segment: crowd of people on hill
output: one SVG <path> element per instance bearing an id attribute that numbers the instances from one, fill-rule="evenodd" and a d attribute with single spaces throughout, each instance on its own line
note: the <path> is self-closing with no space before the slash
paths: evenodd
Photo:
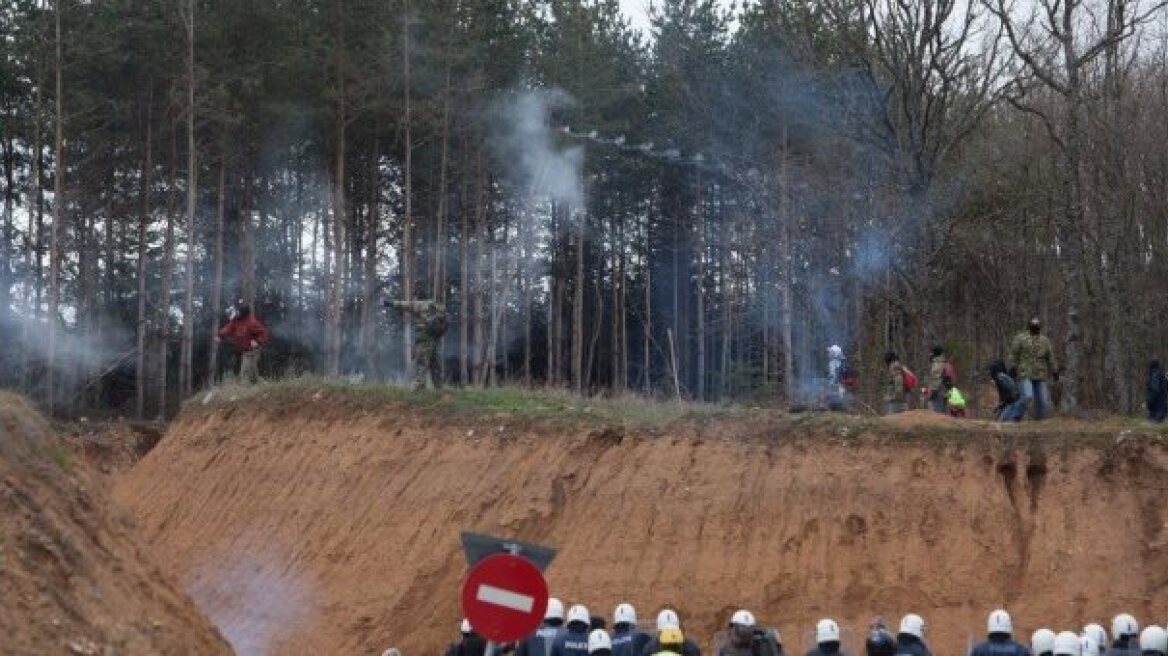
<path id="1" fill-rule="evenodd" d="M 998 403 L 993 412 L 993 419 L 1003 422 L 1021 422 L 1030 412 L 1037 421 L 1045 419 L 1053 408 L 1060 404 L 1062 370 L 1057 366 L 1051 341 L 1043 334 L 1041 319 L 1035 318 L 1011 340 L 1006 360 L 996 359 L 987 365 L 986 372 L 998 395 Z M 923 407 L 955 417 L 965 417 L 967 403 L 964 393 L 959 389 L 957 371 L 942 345 L 932 348 L 927 378 L 922 382 L 913 371 L 904 365 L 896 351 L 886 352 L 883 361 L 886 368 L 881 387 L 884 414 L 901 414 L 908 410 L 912 396 L 919 392 Z M 846 407 L 857 385 L 857 379 L 840 346 L 832 345 L 828 350 L 828 380 L 832 407 Z M 1146 406 L 1149 420 L 1159 423 L 1168 419 L 1168 376 L 1158 359 L 1149 363 L 1146 385 Z"/>
<path id="2" fill-rule="evenodd" d="M 677 611 L 667 608 L 660 611 L 651 631 L 641 630 L 634 607 L 626 602 L 616 607 L 611 630 L 604 618 L 592 616 L 584 605 L 572 605 L 565 614 L 563 602 L 553 598 L 549 602 L 542 626 L 530 636 L 516 644 L 494 645 L 477 635 L 468 620 L 462 622 L 460 639 L 448 648 L 445 656 L 500 656 L 507 653 L 519 656 L 653 656 L 664 655 L 701 656 L 702 650 L 695 639 L 684 631 Z M 1168 656 L 1168 629 L 1150 625 L 1141 632 L 1135 617 L 1125 613 L 1113 618 L 1110 642 L 1107 631 L 1100 624 L 1088 624 L 1079 630 L 1056 633 L 1047 627 L 1034 631 L 1028 646 L 1016 640 L 1012 619 L 1007 611 L 998 609 L 988 615 L 985 640 L 972 647 L 966 656 Z M 712 646 L 716 656 L 783 656 L 787 653 L 778 630 L 761 625 L 749 610 L 738 610 L 729 617 L 726 630 L 717 635 Z M 903 617 L 895 634 L 879 616 L 870 624 L 864 647 L 866 656 L 932 656 L 925 619 L 913 612 Z M 852 656 L 842 642 L 840 626 L 835 620 L 824 618 L 815 625 L 815 644 L 805 656 Z"/>

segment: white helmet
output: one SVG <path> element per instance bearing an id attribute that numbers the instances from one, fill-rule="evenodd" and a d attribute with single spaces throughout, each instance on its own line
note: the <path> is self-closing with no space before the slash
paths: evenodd
<path id="1" fill-rule="evenodd" d="M 569 625 L 574 622 L 580 622 L 586 624 L 591 625 L 591 616 L 587 608 L 579 603 L 570 607 L 567 616 L 566 621 Z"/>
<path id="2" fill-rule="evenodd" d="M 1033 633 L 1031 640 L 1032 653 L 1036 656 L 1053 653 L 1056 635 L 1052 630 L 1045 628 L 1040 628 Z"/>
<path id="3" fill-rule="evenodd" d="M 756 624 L 756 620 L 753 614 L 747 610 L 737 610 L 732 616 L 730 622 L 730 626 L 754 627 Z"/>
<path id="4" fill-rule="evenodd" d="M 1141 651 L 1145 653 L 1150 652 L 1155 652 L 1168 655 L 1168 631 L 1161 627 L 1153 625 L 1145 628 L 1139 638 L 1139 643 Z"/>
<path id="5" fill-rule="evenodd" d="M 469 620 L 464 618 L 461 623 L 460 630 L 461 634 L 467 635 L 471 634 L 473 631 L 471 624 Z"/>
<path id="6" fill-rule="evenodd" d="M 614 614 L 614 625 L 627 624 L 637 624 L 637 619 L 635 609 L 630 603 L 621 603 L 616 608 Z"/>
<path id="7" fill-rule="evenodd" d="M 670 609 L 663 609 L 658 614 L 656 623 L 658 631 L 662 631 L 668 628 L 680 629 L 680 620 L 676 612 Z"/>
<path id="8" fill-rule="evenodd" d="M 920 615 L 910 613 L 904 616 L 901 620 L 898 633 L 911 635 L 923 640 L 926 632 L 926 627 L 924 619 Z"/>
<path id="9" fill-rule="evenodd" d="M 549 598 L 547 607 L 544 618 L 546 620 L 553 619 L 563 621 L 565 616 L 564 611 L 564 607 L 562 601 L 556 598 Z"/>
<path id="10" fill-rule="evenodd" d="M 1099 647 L 1099 651 L 1103 651 L 1108 643 L 1108 638 L 1105 628 L 1096 623 L 1091 623 L 1083 627 L 1082 634 L 1093 638 Z"/>
<path id="11" fill-rule="evenodd" d="M 1080 638 L 1072 632 L 1064 631 L 1057 635 L 1054 642 L 1053 654 L 1056 656 L 1081 656 L 1081 649 Z"/>
<path id="12" fill-rule="evenodd" d="M 989 614 L 987 622 L 987 632 L 991 634 L 1004 634 L 1011 635 L 1013 631 L 1011 618 L 1008 612 L 999 608 Z"/>
<path id="13" fill-rule="evenodd" d="M 1139 626 L 1135 618 L 1129 614 L 1123 613 L 1118 615 L 1113 619 L 1112 626 L 1112 635 L 1116 640 L 1128 636 L 1136 636 L 1140 634 Z"/>
<path id="14" fill-rule="evenodd" d="M 820 619 L 816 626 L 816 643 L 821 644 L 831 642 L 840 642 L 840 630 L 838 625 L 833 619 Z"/>
<path id="15" fill-rule="evenodd" d="M 837 359 L 843 357 L 843 352 L 841 347 L 837 345 L 833 345 L 828 348 L 829 357 Z"/>
<path id="16" fill-rule="evenodd" d="M 1080 636 L 1080 646 L 1081 656 L 1097 656 L 1099 652 L 1099 645 L 1093 637 L 1085 634 Z"/>
<path id="17" fill-rule="evenodd" d="M 610 637 L 606 631 L 602 629 L 596 629 L 590 633 L 588 641 L 588 653 L 591 654 L 603 650 L 612 651 L 612 642 Z"/>

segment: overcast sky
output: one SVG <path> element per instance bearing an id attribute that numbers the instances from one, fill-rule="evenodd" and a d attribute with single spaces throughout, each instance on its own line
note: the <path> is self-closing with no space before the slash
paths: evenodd
<path id="1" fill-rule="evenodd" d="M 648 35 L 650 27 L 648 17 L 648 8 L 651 0 L 620 0 L 624 13 L 632 19 L 634 27 L 641 29 Z M 726 7 L 730 4 L 730 0 L 719 0 Z"/>

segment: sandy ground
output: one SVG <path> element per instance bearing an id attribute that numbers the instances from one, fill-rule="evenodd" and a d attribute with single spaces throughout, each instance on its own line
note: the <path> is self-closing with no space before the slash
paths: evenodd
<path id="1" fill-rule="evenodd" d="M 132 516 L 109 502 L 102 477 L 90 468 L 23 399 L 0 392 L 0 654 L 7 656 L 40 656 L 62 654 L 137 654 L 210 655 L 231 653 L 228 646 L 207 619 L 152 562 L 133 525 Z"/>
<path id="2" fill-rule="evenodd" d="M 524 426 L 508 419 L 422 418 L 396 407 L 377 411 L 338 408 L 318 395 L 293 405 L 266 409 L 245 404 L 185 414 L 152 452 L 116 484 L 116 497 L 134 510 L 156 553 L 242 654 L 376 654 L 393 645 L 408 654 L 433 654 L 457 633 L 459 586 L 467 571 L 457 538 L 463 528 L 553 545 L 560 551 L 548 574 L 553 594 L 608 615 L 618 601 L 629 600 L 648 618 L 665 603 L 678 608 L 690 632 L 706 644 L 735 608 L 746 607 L 781 630 L 789 653 L 807 647 L 815 619 L 835 616 L 858 641 L 871 614 L 922 613 L 938 656 L 958 654 L 984 630 L 985 612 L 1001 605 L 1013 611 L 1020 635 L 1043 625 L 1066 629 L 1128 610 L 1144 621 L 1165 621 L 1168 607 L 1168 449 L 1151 438 L 1098 443 L 995 433 L 901 439 L 829 432 L 791 434 L 764 421 L 703 421 L 654 430 Z M 916 414 L 894 422 L 935 422 L 939 419 Z"/>

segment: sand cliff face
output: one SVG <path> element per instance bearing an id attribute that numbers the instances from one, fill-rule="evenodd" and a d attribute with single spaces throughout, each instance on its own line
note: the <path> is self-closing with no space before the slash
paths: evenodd
<path id="1" fill-rule="evenodd" d="M 60 654 L 158 654 L 199 656 L 231 653 L 229 647 L 207 619 L 155 565 L 125 510 L 112 506 L 99 479 L 83 460 L 77 459 L 52 432 L 50 426 L 21 398 L 0 392 L 0 655 L 13 656 Z"/>
<path id="2" fill-rule="evenodd" d="M 156 553 L 241 653 L 372 654 L 396 645 L 407 654 L 434 653 L 457 634 L 459 585 L 467 572 L 457 537 L 463 528 L 556 546 L 560 553 L 548 573 L 553 594 L 608 616 L 618 601 L 631 600 L 647 620 L 664 604 L 672 604 L 704 645 L 740 606 L 780 629 L 789 654 L 807 647 L 816 618 L 834 616 L 854 641 L 861 641 L 870 615 L 923 614 L 937 655 L 959 653 L 983 632 L 985 613 L 1001 605 L 1013 611 L 1019 635 L 1044 625 L 1066 629 L 1128 610 L 1147 623 L 1168 620 L 1168 449 L 1135 440 L 1104 448 L 1054 439 L 1015 441 L 990 434 L 965 440 L 793 434 L 764 420 L 689 423 L 648 433 L 609 428 L 555 428 L 415 417 L 401 408 L 348 414 L 310 400 L 280 412 L 225 408 L 183 415 L 156 449 L 118 482 L 116 497 L 134 510 Z"/>

